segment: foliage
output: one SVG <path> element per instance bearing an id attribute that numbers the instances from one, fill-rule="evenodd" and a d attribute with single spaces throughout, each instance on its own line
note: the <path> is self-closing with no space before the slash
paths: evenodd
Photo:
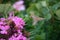
<path id="1" fill-rule="evenodd" d="M 12 6 L 13 2 L 16 2 L 12 0 L 9 0 L 10 3 L 9 4 L 7 4 L 8 3 L 7 0 L 6 1 L 2 1 L 2 3 L 6 3 L 4 5 L 3 4 L 0 4 L 0 15 L 2 12 L 3 11 L 3 15 L 1 16 L 2 17 L 2 16 L 5 17 L 5 16 L 3 16 L 3 15 L 8 14 L 8 12 L 14 10 L 16 14 L 15 15 L 16 15 L 23 18 L 25 21 L 26 22 L 25 29 L 30 32 L 30 40 L 60 40 L 59 34 L 60 35 L 60 0 L 24 0 L 25 2 L 24 5 L 26 6 L 26 10 L 25 11 L 20 11 L 20 12 L 14 10 L 9 4 L 11 4 Z M 36 25 L 33 25 L 33 18 L 31 18 L 30 12 L 34 12 L 34 15 L 38 16 L 38 17 L 46 18 L 43 20 L 37 22 Z M 8 5 L 7 7 L 6 4 Z M 6 8 L 5 10 L 4 8 Z M 10 1 L 13 1 L 13 2 Z M 4 6 L 2 7 L 2 6 Z M 5 6 L 4 5 L 5 5 Z M 3 11 L 4 10 L 4 11 Z M 5 12 L 4 12 L 5 11 Z"/>

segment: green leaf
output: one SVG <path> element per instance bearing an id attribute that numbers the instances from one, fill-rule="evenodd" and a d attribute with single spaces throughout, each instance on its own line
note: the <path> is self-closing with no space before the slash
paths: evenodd
<path id="1" fill-rule="evenodd" d="M 56 11 L 56 15 L 57 15 L 56 19 L 60 20 L 60 9 Z"/>
<path id="2" fill-rule="evenodd" d="M 4 16 L 8 16 L 6 15 L 13 10 L 13 8 L 11 4 L 0 4 L 0 14 L 1 12 Z"/>

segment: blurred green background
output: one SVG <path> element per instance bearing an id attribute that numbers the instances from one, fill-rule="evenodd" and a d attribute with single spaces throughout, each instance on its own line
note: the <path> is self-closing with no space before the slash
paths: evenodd
<path id="1" fill-rule="evenodd" d="M 60 0 L 24 0 L 24 5 L 25 5 L 26 9 L 25 11 L 16 12 L 16 14 L 14 14 L 24 19 L 26 23 L 26 25 L 25 25 L 25 29 L 30 32 L 30 40 L 60 40 Z M 15 2 L 19 0 L 0 0 L 0 19 L 1 17 L 8 17 L 6 15 L 8 15 L 8 12 L 13 10 L 12 6 Z M 34 21 L 35 19 L 31 18 L 31 16 L 30 16 L 30 12 L 34 12 L 34 15 L 32 15 L 33 16 L 36 17 L 36 16 L 39 16 L 37 18 L 39 17 L 39 18 L 45 18 L 44 20 L 40 20 L 40 21 L 36 20 L 37 22 L 36 25 L 33 25 L 33 21 L 36 22 Z M 34 15 L 35 15 L 35 16 Z"/>

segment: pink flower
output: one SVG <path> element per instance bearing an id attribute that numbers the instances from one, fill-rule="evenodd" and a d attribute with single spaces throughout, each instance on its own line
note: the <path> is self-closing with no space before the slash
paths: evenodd
<path id="1" fill-rule="evenodd" d="M 9 15 L 10 16 L 6 19 L 11 20 L 15 23 L 16 27 L 20 28 L 24 28 L 23 27 L 25 24 L 24 20 L 22 18 L 15 16 L 14 17 L 14 12 L 10 12 Z"/>
<path id="2" fill-rule="evenodd" d="M 25 24 L 24 20 L 21 18 L 16 16 L 13 16 L 14 12 L 10 12 L 9 17 L 8 18 L 0 18 L 0 34 L 3 34 L 9 36 L 7 38 L 8 40 L 27 40 L 27 37 L 26 37 L 23 35 L 22 30 L 24 27 L 23 27 Z M 0 40 L 5 40 L 5 39 L 0 39 Z M 17 27 L 15 28 L 15 27 Z M 16 28 L 18 28 L 16 29 Z M 13 33 L 11 34 L 11 33 Z M 21 2 L 22 3 L 22 2 Z M 10 21 L 11 21 L 11 22 Z M 8 22 L 8 23 L 7 23 Z M 10 22 L 10 23 L 9 22 Z M 9 23 L 9 24 L 8 23 Z"/>
<path id="3" fill-rule="evenodd" d="M 22 32 L 18 33 L 16 33 L 9 38 L 9 40 L 12 40 L 10 39 L 15 40 L 27 40 L 27 38 L 22 35 Z"/>
<path id="4" fill-rule="evenodd" d="M 12 18 L 12 22 L 13 20 L 14 22 L 18 28 L 24 28 L 22 27 L 26 24 L 25 23 L 23 19 L 16 16 Z"/>
<path id="5" fill-rule="evenodd" d="M 7 34 L 7 31 L 3 30 L 5 31 L 0 31 L 1 34 Z"/>
<path id="6" fill-rule="evenodd" d="M 17 37 L 13 35 L 12 36 L 12 37 L 8 39 L 11 40 L 11 39 L 14 40 L 26 40 L 28 39 L 21 34 L 18 34 Z"/>
<path id="7" fill-rule="evenodd" d="M 4 40 L 6 39 L 2 39 L 2 37 L 0 40 Z"/>
<path id="8" fill-rule="evenodd" d="M 22 34 L 21 30 L 17 30 L 18 33 Z"/>
<path id="9" fill-rule="evenodd" d="M 6 26 L 0 26 L 0 29 L 3 30 L 8 30 L 10 28 L 7 24 Z"/>
<path id="10" fill-rule="evenodd" d="M 5 21 L 7 19 L 4 18 L 0 18 L 1 21 Z"/>
<path id="11" fill-rule="evenodd" d="M 13 37 L 9 38 L 9 40 L 16 40 L 16 37 L 15 36 L 11 36 Z"/>
<path id="12" fill-rule="evenodd" d="M 24 1 L 20 0 L 22 1 L 18 1 L 15 3 L 19 5 L 24 3 Z"/>
<path id="13" fill-rule="evenodd" d="M 24 1 L 17 1 L 17 2 L 13 4 L 13 8 L 14 8 L 19 11 L 25 10 L 25 6 L 23 5 Z"/>
<path id="14" fill-rule="evenodd" d="M 14 11 L 10 11 L 12 12 L 9 12 L 9 18 L 15 17 L 14 16 Z"/>
<path id="15" fill-rule="evenodd" d="M 27 38 L 20 34 L 19 35 L 16 39 L 19 40 L 27 40 Z"/>
<path id="16" fill-rule="evenodd" d="M 23 40 L 27 40 L 27 38 L 23 36 L 22 37 Z"/>
<path id="17" fill-rule="evenodd" d="M 5 23 L 1 21 L 0 24 L 0 25 Z"/>

